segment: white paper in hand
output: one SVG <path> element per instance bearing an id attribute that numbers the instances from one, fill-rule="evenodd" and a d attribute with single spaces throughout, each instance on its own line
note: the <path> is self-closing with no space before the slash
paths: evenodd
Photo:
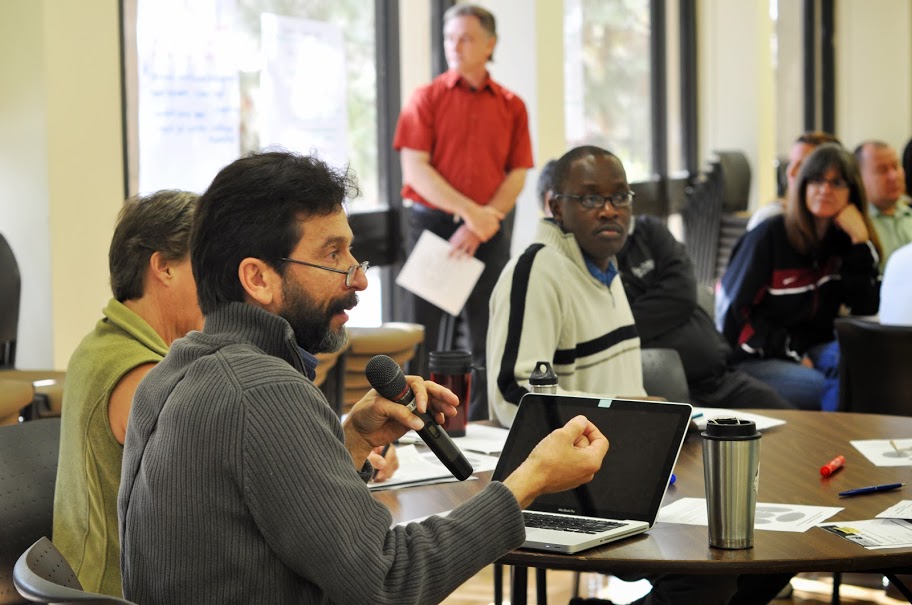
<path id="1" fill-rule="evenodd" d="M 483 271 L 485 263 L 473 257 L 450 257 L 451 246 L 447 241 L 426 230 L 420 236 L 416 245 L 396 279 L 397 284 L 450 314 L 456 316 L 460 313 Z"/>

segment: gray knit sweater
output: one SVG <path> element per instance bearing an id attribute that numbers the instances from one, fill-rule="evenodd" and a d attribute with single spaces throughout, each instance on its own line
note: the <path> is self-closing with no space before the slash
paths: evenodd
<path id="1" fill-rule="evenodd" d="M 391 529 L 391 514 L 371 496 L 345 447 L 341 425 L 318 388 L 303 373 L 304 366 L 287 321 L 243 302 L 231 304 L 206 317 L 205 330 L 176 341 L 165 359 L 142 382 L 134 400 L 125 447 L 118 505 L 122 551 L 121 562 L 125 597 L 143 604 L 358 603 L 437 603 L 483 567 L 524 542 L 524 532 L 519 507 L 509 490 L 496 481 L 447 516 Z"/>

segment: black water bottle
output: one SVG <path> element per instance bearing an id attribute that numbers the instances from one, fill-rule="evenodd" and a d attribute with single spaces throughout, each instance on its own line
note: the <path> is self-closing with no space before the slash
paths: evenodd
<path id="1" fill-rule="evenodd" d="M 538 361 L 532 374 L 529 380 L 531 388 L 531 392 L 545 394 L 557 394 L 557 377 L 550 363 L 546 361 Z"/>

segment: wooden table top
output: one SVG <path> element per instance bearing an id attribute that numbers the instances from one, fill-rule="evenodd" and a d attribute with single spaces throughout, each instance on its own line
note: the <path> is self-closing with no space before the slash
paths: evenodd
<path id="1" fill-rule="evenodd" d="M 912 438 L 912 418 L 866 414 L 765 410 L 750 411 L 785 420 L 788 424 L 763 431 L 758 502 L 844 507 L 827 522 L 870 519 L 902 499 L 912 499 L 912 466 L 876 467 L 848 442 L 855 439 Z M 912 565 L 912 548 L 869 550 L 816 527 L 802 533 L 756 530 L 753 549 L 725 550 L 708 547 L 706 526 L 658 523 L 650 532 L 574 555 L 516 550 L 502 558 L 501 563 L 522 566 L 604 572 L 721 573 L 764 573 L 816 571 L 908 570 Z M 473 481 L 377 492 L 375 496 L 389 507 L 396 522 L 449 510 L 481 490 L 489 481 L 489 473 Z M 695 432 L 687 437 L 675 469 L 676 483 L 668 489 L 663 505 L 684 497 L 705 497 L 702 464 L 701 437 Z M 908 483 L 900 490 L 846 498 L 837 495 L 846 489 L 895 482 Z M 845 467 L 827 479 L 820 476 L 818 468 L 839 454 L 846 457 Z"/>

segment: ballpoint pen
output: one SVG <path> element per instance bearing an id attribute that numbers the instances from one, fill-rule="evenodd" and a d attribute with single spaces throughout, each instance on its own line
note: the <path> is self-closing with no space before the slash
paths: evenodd
<path id="1" fill-rule="evenodd" d="M 888 491 L 900 488 L 906 484 L 903 483 L 894 483 L 890 484 L 887 484 L 871 486 L 853 489 L 845 491 L 839 493 L 840 498 L 841 497 L 860 495 Z"/>
<path id="2" fill-rule="evenodd" d="M 391 444 L 386 444 L 383 448 L 380 454 L 380 458 L 385 458 L 389 450 Z M 374 469 L 372 473 L 371 480 L 374 481 L 378 474 L 378 469 Z"/>

